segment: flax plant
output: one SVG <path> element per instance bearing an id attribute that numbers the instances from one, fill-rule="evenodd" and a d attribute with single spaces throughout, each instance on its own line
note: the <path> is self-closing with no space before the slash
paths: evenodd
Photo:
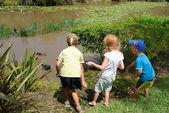
<path id="1" fill-rule="evenodd" d="M 22 98 L 20 94 L 24 92 L 26 90 L 31 90 L 35 84 L 49 73 L 51 71 L 48 71 L 44 73 L 38 74 L 37 72 L 37 71 L 41 64 L 41 60 L 37 60 L 37 57 L 35 51 L 32 55 L 30 50 L 28 53 L 28 49 L 26 50 L 24 58 L 20 65 L 16 59 L 15 55 L 14 54 L 12 60 L 9 59 L 9 53 L 12 46 L 12 43 L 7 50 L 0 57 L 0 108 L 2 108 L 2 110 L 0 112 L 8 112 L 8 106 L 12 104 L 19 105 L 23 105 L 19 100 Z M 37 74 L 39 75 L 36 78 L 35 75 Z"/>

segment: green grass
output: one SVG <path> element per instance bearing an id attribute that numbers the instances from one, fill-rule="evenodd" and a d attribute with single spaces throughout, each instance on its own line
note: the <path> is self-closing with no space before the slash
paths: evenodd
<path id="1" fill-rule="evenodd" d="M 110 100 L 109 106 L 107 107 L 106 107 L 101 104 L 88 110 L 86 113 L 167 113 L 169 110 L 169 86 L 168 82 L 169 80 L 169 76 L 166 76 L 162 78 L 162 82 L 154 84 L 154 86 L 149 89 L 149 98 L 145 98 L 143 95 L 143 91 L 142 90 L 138 97 L 136 101 L 131 101 L 127 98 L 125 98 L 118 100 L 119 99 L 114 99 Z"/>

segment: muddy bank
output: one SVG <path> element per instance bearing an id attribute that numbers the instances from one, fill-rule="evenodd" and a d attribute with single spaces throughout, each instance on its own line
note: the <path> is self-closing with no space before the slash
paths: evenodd
<path id="1" fill-rule="evenodd" d="M 166 7 L 156 7 L 149 10 L 146 12 L 149 14 L 157 16 L 169 16 L 169 6 L 164 6 Z"/>

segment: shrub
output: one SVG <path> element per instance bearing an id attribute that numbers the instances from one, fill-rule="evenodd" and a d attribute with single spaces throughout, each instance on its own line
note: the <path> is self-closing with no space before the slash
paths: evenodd
<path id="1" fill-rule="evenodd" d="M 155 58 L 153 57 L 157 56 L 160 51 L 168 50 L 169 48 L 169 18 L 167 17 L 162 17 L 148 16 L 142 15 L 144 16 L 139 16 L 125 20 L 113 21 L 115 22 L 104 24 L 96 24 L 92 26 L 88 25 L 88 26 L 81 27 L 72 29 L 72 32 L 77 33 L 80 38 L 80 42 L 83 47 L 83 51 L 88 52 L 96 52 L 100 54 L 100 57 L 103 57 L 104 46 L 103 45 L 103 38 L 108 34 L 113 34 L 117 36 L 121 42 L 121 49 L 125 56 L 125 61 L 127 62 L 131 62 L 134 58 L 132 54 L 131 53 L 130 46 L 127 42 L 131 39 L 139 39 L 143 40 L 146 44 L 146 48 L 144 52 L 147 54 L 150 59 Z"/>

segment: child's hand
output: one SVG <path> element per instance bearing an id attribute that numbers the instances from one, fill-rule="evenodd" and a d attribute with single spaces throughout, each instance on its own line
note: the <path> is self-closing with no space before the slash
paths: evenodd
<path id="1" fill-rule="evenodd" d="M 94 63 L 90 61 L 86 63 L 88 66 L 92 66 L 93 64 Z"/>
<path id="2" fill-rule="evenodd" d="M 136 77 L 136 76 L 132 74 L 131 77 L 131 78 L 135 79 Z"/>
<path id="3" fill-rule="evenodd" d="M 82 81 L 82 86 L 85 88 L 87 88 L 87 85 L 85 81 L 83 83 Z"/>
<path id="4" fill-rule="evenodd" d="M 124 75 L 128 75 L 129 74 L 128 69 L 127 67 L 124 73 Z"/>
<path id="5" fill-rule="evenodd" d="M 60 73 L 56 73 L 56 77 L 59 77 Z"/>

